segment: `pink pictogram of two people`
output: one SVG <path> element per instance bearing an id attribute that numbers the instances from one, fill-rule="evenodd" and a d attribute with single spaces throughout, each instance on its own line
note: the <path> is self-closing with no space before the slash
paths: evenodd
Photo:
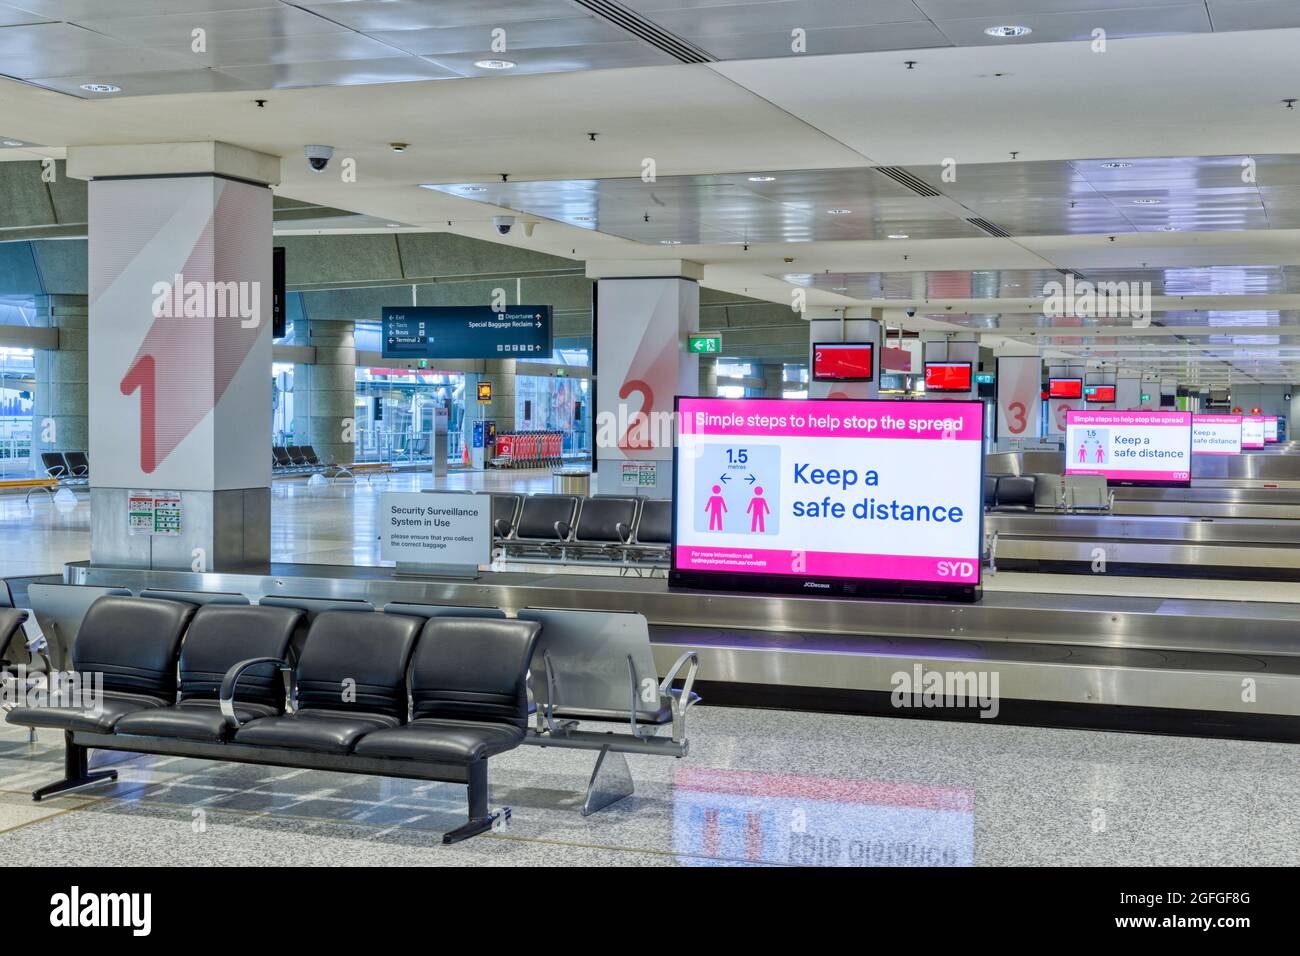
<path id="1" fill-rule="evenodd" d="M 1078 463 L 1086 463 L 1086 445 L 1080 444 L 1078 454 Z M 1099 444 L 1096 451 L 1096 463 L 1102 463 L 1104 460 L 1104 448 Z"/>
<path id="2" fill-rule="evenodd" d="M 709 516 L 709 531 L 723 531 L 723 516 L 728 510 L 719 485 L 713 485 L 711 495 L 706 503 L 705 509 Z M 754 489 L 754 495 L 746 510 L 751 516 L 751 532 L 765 533 L 765 516 L 771 509 L 763 496 L 763 490 L 760 485 Z"/>

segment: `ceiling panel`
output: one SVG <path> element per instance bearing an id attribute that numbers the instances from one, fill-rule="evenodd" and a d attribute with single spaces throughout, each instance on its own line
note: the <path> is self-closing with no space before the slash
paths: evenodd
<path id="1" fill-rule="evenodd" d="M 591 17 L 567 17 L 554 19 L 512 21 L 503 27 L 508 54 L 521 50 L 629 41 L 629 35 L 611 24 Z M 371 32 L 371 36 L 413 54 L 432 55 L 451 53 L 477 53 L 487 56 L 503 56 L 507 53 L 492 53 L 493 27 L 488 25 Z"/>
<path id="2" fill-rule="evenodd" d="M 408 30 L 475 25 L 501 26 L 515 21 L 572 18 L 579 9 L 567 0 L 335 0 L 335 2 L 311 2 L 299 4 L 306 9 L 356 30 L 366 32 Z"/>
<path id="3" fill-rule="evenodd" d="M 960 46 L 986 46 L 1025 42 L 1054 42 L 1091 40 L 1095 29 L 1104 29 L 1108 38 L 1167 35 L 1212 32 L 1212 25 L 1204 3 L 1199 1 L 1171 6 L 1166 6 L 1081 12 L 1051 13 L 1022 12 L 1014 18 L 1015 24 L 1030 27 L 1033 33 L 1023 38 L 1005 38 L 986 35 L 985 29 L 996 24 L 987 17 L 940 20 L 936 21 L 938 27 L 951 42 Z"/>
<path id="4" fill-rule="evenodd" d="M 809 29 L 806 36 L 807 55 L 822 55 L 947 47 L 953 45 L 934 24 L 924 20 L 917 21 L 815 29 Z M 791 55 L 792 34 L 789 29 L 765 32 L 740 31 L 703 36 L 691 34 L 686 37 L 695 45 L 720 60 L 764 58 Z"/>
<path id="5" fill-rule="evenodd" d="M 262 38 L 275 38 L 346 32 L 345 27 L 302 10 L 282 5 L 243 10 L 230 10 L 201 13 L 175 13 L 168 11 L 167 15 L 130 17 L 115 15 L 110 18 L 102 16 L 111 6 L 101 10 L 100 16 L 79 21 L 85 28 L 141 46 L 191 45 L 193 30 L 202 29 L 211 38 L 225 42 Z"/>

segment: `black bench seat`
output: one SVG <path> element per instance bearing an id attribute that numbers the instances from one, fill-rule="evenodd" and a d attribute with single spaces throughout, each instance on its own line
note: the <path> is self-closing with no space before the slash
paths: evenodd
<path id="1" fill-rule="evenodd" d="M 90 608 L 74 643 L 73 660 L 79 669 L 104 674 L 103 708 L 97 712 L 68 707 L 17 707 L 5 716 L 10 723 L 65 731 L 65 777 L 32 793 L 35 800 L 116 776 L 115 772 L 88 772 L 90 748 L 467 784 L 468 822 L 444 834 L 443 843 L 456 842 L 488 830 L 510 810 L 488 811 L 487 759 L 522 743 L 528 718 L 527 675 L 541 625 L 530 621 L 446 617 L 422 618 L 377 612 L 325 611 L 314 617 L 296 665 L 287 658 L 303 612 L 287 608 L 210 604 L 198 609 L 173 601 L 110 596 L 98 599 Z M 292 672 L 294 709 L 287 713 L 282 673 Z"/>

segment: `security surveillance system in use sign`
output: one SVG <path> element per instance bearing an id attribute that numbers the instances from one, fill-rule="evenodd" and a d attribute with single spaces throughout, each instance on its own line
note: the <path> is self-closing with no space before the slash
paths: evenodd
<path id="1" fill-rule="evenodd" d="M 978 401 L 893 402 L 889 401 L 682 398 L 678 399 L 678 441 L 675 457 L 671 585 L 676 586 L 837 596 L 907 595 L 974 601 L 979 595 L 982 531 L 983 405 Z"/>

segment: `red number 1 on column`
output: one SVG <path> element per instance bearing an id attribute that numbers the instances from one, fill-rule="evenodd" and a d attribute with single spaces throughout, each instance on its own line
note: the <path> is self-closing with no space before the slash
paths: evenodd
<path id="1" fill-rule="evenodd" d="M 120 383 L 121 394 L 129 396 L 138 389 L 140 393 L 140 468 L 146 473 L 151 473 L 156 467 L 156 380 L 154 356 L 146 354 L 140 357 Z"/>

